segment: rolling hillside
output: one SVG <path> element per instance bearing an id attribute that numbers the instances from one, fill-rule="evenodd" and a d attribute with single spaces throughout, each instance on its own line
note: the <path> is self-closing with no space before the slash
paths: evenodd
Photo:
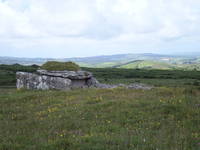
<path id="1" fill-rule="evenodd" d="M 26 65 L 30 65 L 35 64 L 40 65 L 46 62 L 47 61 L 53 61 L 51 60 L 60 61 L 71 61 L 75 62 L 81 66 L 82 67 L 103 68 L 109 67 L 114 68 L 132 68 L 153 69 L 173 69 L 194 70 L 200 70 L 200 55 L 183 55 L 185 56 L 179 55 L 164 55 L 147 53 L 145 54 L 126 54 L 110 55 L 96 56 L 92 57 L 62 58 L 28 58 L 6 57 L 0 57 L 0 64 L 17 64 L 15 63 Z"/>
<path id="2" fill-rule="evenodd" d="M 153 61 L 149 60 L 135 60 L 137 61 L 132 61 L 124 64 L 115 66 L 117 68 L 135 69 L 159 69 L 170 70 L 175 68 L 172 64 L 168 64 L 164 62 Z"/>

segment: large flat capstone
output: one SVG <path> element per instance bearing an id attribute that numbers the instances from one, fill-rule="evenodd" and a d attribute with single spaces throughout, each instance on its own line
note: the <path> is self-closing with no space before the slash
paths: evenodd
<path id="1" fill-rule="evenodd" d="M 92 73 L 85 71 L 53 71 L 41 70 L 37 70 L 37 73 L 41 75 L 51 76 L 55 77 L 68 78 L 73 80 L 74 79 L 82 80 L 86 79 L 90 79 L 92 77 Z"/>

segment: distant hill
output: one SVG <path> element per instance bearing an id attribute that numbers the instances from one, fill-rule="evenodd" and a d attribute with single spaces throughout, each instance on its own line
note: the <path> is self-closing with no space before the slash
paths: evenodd
<path id="1" fill-rule="evenodd" d="M 111 55 L 95 56 L 91 57 L 63 58 L 57 58 L 59 59 L 53 58 L 29 58 L 7 57 L 0 57 L 0 64 L 17 64 L 15 63 L 26 65 L 30 65 L 34 64 L 41 65 L 47 61 L 55 60 L 58 61 L 73 61 L 80 65 L 82 67 L 90 67 L 103 68 L 107 67 L 122 68 L 127 68 L 158 69 L 183 69 L 190 70 L 195 69 L 200 70 L 200 55 L 166 55 L 147 53 L 143 53 L 145 54 L 125 54 Z"/>
<path id="2" fill-rule="evenodd" d="M 119 68 L 134 69 L 157 69 L 166 70 L 170 70 L 175 68 L 174 65 L 163 62 L 156 61 L 150 60 L 135 60 L 137 61 L 132 61 L 127 63 L 115 66 L 113 67 Z"/>
<path id="3" fill-rule="evenodd" d="M 126 54 L 110 55 L 106 55 L 89 57 L 85 57 L 67 58 L 61 58 L 55 59 L 57 58 L 28 58 L 10 57 L 0 57 L 0 63 L 3 64 L 13 64 L 17 63 L 22 64 L 34 64 L 32 63 L 38 64 L 42 64 L 47 61 L 51 60 L 66 61 L 73 61 L 85 64 L 86 65 L 91 64 L 93 65 L 106 64 L 106 65 L 111 63 L 111 65 L 112 67 L 113 63 L 126 62 L 127 62 L 135 60 L 158 60 L 168 58 L 174 58 L 174 56 L 167 55 L 163 55 L 146 53 L 147 54 Z"/>

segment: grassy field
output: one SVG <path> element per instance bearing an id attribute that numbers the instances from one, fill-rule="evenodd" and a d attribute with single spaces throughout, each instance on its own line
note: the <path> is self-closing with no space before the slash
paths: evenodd
<path id="1" fill-rule="evenodd" d="M 200 150 L 200 71 L 164 70 L 140 70 L 108 68 L 103 69 L 87 68 L 82 69 L 91 71 L 97 79 L 104 83 L 114 84 L 123 83 L 127 84 L 136 82 L 150 84 L 156 87 L 151 90 L 139 90 L 119 88 L 113 89 L 80 89 L 69 91 L 58 91 L 54 90 L 44 91 L 15 90 L 15 72 L 19 70 L 22 71 L 34 72 L 38 66 L 0 65 L 0 150 Z"/>
<path id="2" fill-rule="evenodd" d="M 18 91 L 14 89 L 0 89 L 0 150 L 200 150 L 200 90 L 197 88 L 184 88 L 178 87 L 174 88 L 160 87 L 148 91 L 125 89 L 120 88 L 116 89 L 84 89 L 69 91 L 32 91 L 22 90 Z"/>
<path id="3" fill-rule="evenodd" d="M 154 61 L 150 60 L 135 60 L 137 61 L 133 61 L 120 65 L 114 67 L 120 68 L 133 69 L 139 68 L 138 69 L 140 68 L 141 70 L 142 68 L 145 69 L 145 68 L 148 69 L 155 69 L 166 70 L 170 70 L 176 68 L 176 67 L 171 64 L 163 62 Z"/>

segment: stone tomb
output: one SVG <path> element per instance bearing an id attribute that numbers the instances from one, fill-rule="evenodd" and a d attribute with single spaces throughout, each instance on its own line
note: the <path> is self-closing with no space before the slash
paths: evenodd
<path id="1" fill-rule="evenodd" d="M 17 81 L 16 85 L 18 89 L 24 88 L 27 89 L 39 89 L 46 90 L 50 89 L 67 90 L 77 88 L 82 88 L 95 87 L 99 84 L 97 80 L 93 77 L 92 73 L 85 71 L 53 71 L 41 70 L 37 70 L 37 72 L 36 73 L 18 72 L 16 74 Z"/>
<path id="2" fill-rule="evenodd" d="M 149 90 L 153 88 L 153 86 L 137 83 L 133 83 L 128 85 L 122 84 L 113 85 L 100 83 L 93 77 L 92 73 L 85 71 L 53 71 L 41 70 L 37 70 L 37 72 L 36 73 L 18 72 L 16 73 L 17 83 L 16 82 L 17 89 L 25 88 L 26 89 L 38 89 L 45 90 L 52 89 L 63 90 L 67 90 L 79 88 L 88 88 L 92 87 L 97 88 L 110 89 L 119 87 L 131 89 L 138 89 Z"/>

